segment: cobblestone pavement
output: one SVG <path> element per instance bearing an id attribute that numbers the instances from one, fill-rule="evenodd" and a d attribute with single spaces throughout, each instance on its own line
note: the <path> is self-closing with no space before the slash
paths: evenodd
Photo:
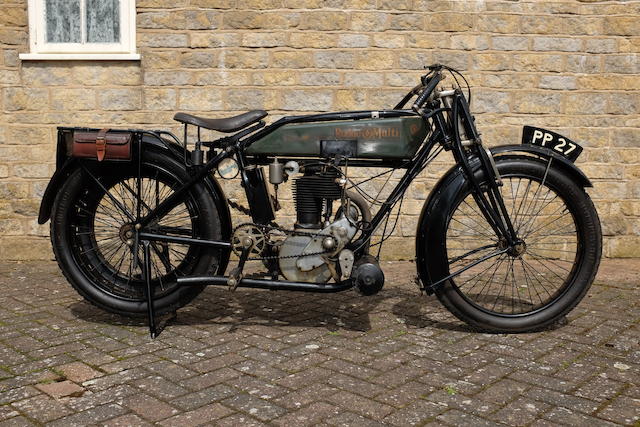
<path id="1" fill-rule="evenodd" d="M 152 342 L 143 323 L 107 314 L 82 301 L 61 276 L 54 263 L 0 263 L 0 425 L 144 425 L 151 424 L 188 426 L 206 423 L 224 426 L 281 425 L 291 426 L 314 425 L 559 425 L 640 425 L 640 261 L 607 261 L 590 293 L 564 324 L 539 334 L 493 335 L 473 332 L 448 313 L 434 297 L 421 296 L 410 280 L 416 268 L 409 263 L 384 264 L 388 280 L 384 291 L 373 297 L 362 297 L 350 291 L 335 296 L 249 290 L 233 292 L 209 287 L 195 302 L 178 312 L 178 317 Z"/>

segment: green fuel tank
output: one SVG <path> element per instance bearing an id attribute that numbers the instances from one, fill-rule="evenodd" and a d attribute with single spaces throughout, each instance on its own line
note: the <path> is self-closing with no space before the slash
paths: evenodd
<path id="1" fill-rule="evenodd" d="M 295 123 L 282 126 L 249 146 L 245 151 L 247 155 L 262 156 L 295 157 L 329 157 L 335 154 L 336 150 L 348 153 L 348 157 L 366 159 L 409 159 L 413 157 L 427 135 L 427 129 L 421 117 L 399 117 L 389 118 L 320 122 Z"/>

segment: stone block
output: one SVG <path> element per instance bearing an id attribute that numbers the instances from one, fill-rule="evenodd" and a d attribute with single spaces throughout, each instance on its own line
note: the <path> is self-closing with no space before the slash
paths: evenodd
<path id="1" fill-rule="evenodd" d="M 389 48 L 393 49 L 402 48 L 405 46 L 405 39 L 404 35 L 388 34 L 374 34 L 373 39 L 372 46 L 376 47 L 385 48 Z"/>
<path id="2" fill-rule="evenodd" d="M 387 13 L 373 12 L 353 12 L 351 15 L 350 29 L 353 31 L 368 32 L 380 32 L 388 29 L 389 21 L 389 16 Z"/>
<path id="3" fill-rule="evenodd" d="M 634 74 L 640 74 L 640 54 L 630 54 L 628 55 L 608 55 L 604 57 L 604 70 L 609 73 Z"/>
<path id="4" fill-rule="evenodd" d="M 221 33 L 199 32 L 190 32 L 190 47 L 197 48 L 233 47 L 241 45 L 241 34 L 233 33 Z"/>
<path id="5" fill-rule="evenodd" d="M 184 71 L 176 71 L 178 70 L 166 71 L 145 71 L 143 78 L 144 84 L 151 86 L 168 86 L 185 85 L 189 83 L 192 77 L 191 73 Z"/>
<path id="6" fill-rule="evenodd" d="M 279 51 L 271 53 L 271 68 L 311 68 L 313 65 L 313 57 L 311 52 L 301 51 Z"/>
<path id="7" fill-rule="evenodd" d="M 250 33 L 242 34 L 242 40 L 241 45 L 248 47 L 276 47 L 285 46 L 287 43 L 287 34 L 282 32 L 274 33 L 267 33 L 261 32 L 259 33 Z"/>
<path id="8" fill-rule="evenodd" d="M 560 37 L 533 37 L 533 50 L 538 51 L 559 51 L 576 52 L 581 50 L 582 46 L 582 39 L 578 38 Z"/>
<path id="9" fill-rule="evenodd" d="M 303 15 L 299 28 L 303 30 L 331 31 L 347 29 L 347 26 L 349 21 L 349 17 L 347 13 L 340 11 L 323 12 L 308 12 Z"/>
<path id="10" fill-rule="evenodd" d="M 618 52 L 618 41 L 613 38 L 588 38 L 584 40 L 584 52 L 593 53 L 614 53 Z"/>
<path id="11" fill-rule="evenodd" d="M 175 110 L 177 107 L 177 94 L 175 89 L 163 89 L 165 88 L 158 89 L 146 88 L 143 90 L 144 108 L 150 110 Z"/>
<path id="12" fill-rule="evenodd" d="M 308 86 L 334 86 L 341 85 L 341 74 L 336 72 L 304 72 L 299 74 L 300 84 Z"/>
<path id="13" fill-rule="evenodd" d="M 27 12 L 24 6 L 19 6 L 3 5 L 2 10 L 2 14 L 0 14 L 0 26 L 7 27 L 21 27 L 27 25 Z"/>
<path id="14" fill-rule="evenodd" d="M 611 145 L 615 147 L 623 147 L 636 148 L 640 146 L 637 129 L 629 128 L 616 128 L 611 131 Z M 634 163 L 637 162 L 638 158 L 632 155 L 632 159 L 634 159 Z M 633 154 L 638 154 L 636 153 L 630 153 Z"/>
<path id="15" fill-rule="evenodd" d="M 139 110 L 142 105 L 142 90 L 137 88 L 133 89 L 103 89 L 98 92 L 98 103 L 100 108 L 106 110 L 113 110 L 117 111 L 128 110 Z"/>
<path id="16" fill-rule="evenodd" d="M 604 34 L 626 36 L 640 36 L 640 27 L 638 24 L 637 16 L 608 16 L 603 19 Z"/>
<path id="17" fill-rule="evenodd" d="M 337 41 L 339 36 L 337 34 L 317 32 L 294 32 L 290 34 L 289 42 L 289 46 L 295 48 L 314 48 L 321 49 L 334 47 L 338 47 Z"/>
<path id="18" fill-rule="evenodd" d="M 487 90 L 475 90 L 473 93 L 472 103 L 473 101 L 473 113 L 506 113 L 510 111 L 510 96 L 508 92 L 493 91 Z"/>
<path id="19" fill-rule="evenodd" d="M 332 50 L 332 51 L 314 53 L 314 59 L 316 67 L 321 68 L 344 69 L 351 69 L 355 68 L 356 60 L 356 55 L 354 52 L 344 51 L 336 51 Z"/>
<path id="20" fill-rule="evenodd" d="M 204 111 L 221 110 L 223 107 L 223 92 L 219 89 L 211 89 L 204 90 L 200 88 L 195 89 L 189 88 L 187 89 L 179 89 L 179 101 L 178 103 L 179 109 L 191 111 Z"/>
<path id="21" fill-rule="evenodd" d="M 215 70 L 211 71 L 201 71 L 193 73 L 193 76 L 191 81 L 193 85 L 203 85 L 226 86 L 236 86 L 249 84 L 250 80 L 250 76 L 247 72 L 235 70 Z"/>
<path id="22" fill-rule="evenodd" d="M 441 31 L 442 32 L 463 32 L 471 30 L 473 27 L 476 16 L 466 13 L 442 12 L 437 12 L 426 16 L 424 30 L 431 32 Z"/>
<path id="23" fill-rule="evenodd" d="M 225 103 L 228 110 L 248 110 L 261 109 L 270 110 L 278 107 L 275 102 L 275 92 L 270 90 L 258 89 L 233 88 L 226 91 Z"/>
<path id="24" fill-rule="evenodd" d="M 138 13 L 136 17 L 137 24 L 137 28 L 146 29 L 184 29 L 186 26 L 185 14 L 181 11 L 175 10 L 162 10 L 164 11 L 152 12 L 146 12 Z"/>
<path id="25" fill-rule="evenodd" d="M 111 84 L 111 78 L 108 67 L 109 63 L 105 63 L 101 62 L 84 63 L 74 66 L 71 70 L 74 83 L 81 86 L 106 85 Z"/>
<path id="26" fill-rule="evenodd" d="M 517 71 L 531 72 L 538 71 L 543 71 L 560 72 L 564 70 L 564 59 L 563 55 L 553 54 L 541 54 L 523 53 L 514 55 L 513 60 L 513 69 Z"/>
<path id="27" fill-rule="evenodd" d="M 142 55 L 141 62 L 141 69 L 145 70 L 152 69 L 160 69 L 177 68 L 180 55 L 180 52 L 174 51 L 147 51 Z"/>
<path id="28" fill-rule="evenodd" d="M 206 10 L 186 10 L 184 13 L 186 28 L 190 30 L 211 30 L 219 28 L 220 24 L 219 23 L 221 16 L 218 11 Z"/>
<path id="29" fill-rule="evenodd" d="M 571 55 L 566 58 L 567 62 L 566 71 L 576 73 L 599 73 L 602 68 L 601 64 L 602 64 L 600 57 L 589 55 Z"/>
<path id="30" fill-rule="evenodd" d="M 640 111 L 640 92 L 635 92 L 627 93 L 624 92 L 620 93 L 610 93 L 608 96 L 608 103 L 605 111 L 609 114 L 620 114 L 627 115 L 631 112 L 636 112 Z"/>
<path id="31" fill-rule="evenodd" d="M 640 257 L 640 236 L 621 236 L 613 240 L 610 241 L 610 256 L 615 258 L 616 257 L 625 258 L 636 257 Z"/>
<path id="32" fill-rule="evenodd" d="M 9 85 L 14 85 L 19 84 L 20 80 L 20 74 L 18 70 L 0 69 L 0 84 Z"/>
<path id="33" fill-rule="evenodd" d="M 196 52 L 186 52 L 181 55 L 179 63 L 181 67 L 190 68 L 211 68 L 217 65 L 217 56 L 215 52 L 211 52 L 207 51 L 206 52 L 198 51 Z"/>
<path id="34" fill-rule="evenodd" d="M 421 31 L 428 30 L 425 26 L 424 19 L 422 14 L 414 13 L 403 13 L 399 14 L 389 14 L 389 29 L 396 31 Z"/>
<path id="35" fill-rule="evenodd" d="M 512 69 L 513 56 L 509 54 L 497 53 L 482 53 L 473 55 L 474 68 L 478 70 L 483 70 L 500 71 Z"/>
<path id="36" fill-rule="evenodd" d="M 363 72 L 359 73 L 349 73 L 345 74 L 345 79 L 344 84 L 348 87 L 378 87 L 383 86 L 384 75 L 380 73 Z"/>
<path id="37" fill-rule="evenodd" d="M 398 65 L 400 69 L 407 70 L 423 70 L 425 66 L 431 64 L 431 54 L 427 52 L 418 52 L 409 51 L 405 52 L 400 52 L 398 56 Z"/>
<path id="38" fill-rule="evenodd" d="M 577 81 L 575 76 L 553 75 L 546 75 L 540 77 L 539 87 L 543 89 L 570 90 L 577 89 Z"/>
<path id="39" fill-rule="evenodd" d="M 146 33 L 138 32 L 138 47 L 165 48 L 176 48 L 189 46 L 188 35 L 183 33 Z"/>
<path id="40" fill-rule="evenodd" d="M 28 88 L 16 87 L 2 88 L 4 105 L 5 110 L 13 111 L 28 110 L 44 110 L 48 108 L 49 102 L 49 94 L 47 89 Z"/>
<path id="41" fill-rule="evenodd" d="M 282 91 L 283 104 L 282 107 L 283 110 L 303 111 L 328 111 L 332 109 L 333 99 L 332 92 L 327 90 L 304 90 L 286 90 Z"/>
<path id="42" fill-rule="evenodd" d="M 369 47 L 370 43 L 369 36 L 362 34 L 338 34 L 337 45 L 338 47 L 347 48 L 360 48 Z"/>
<path id="43" fill-rule="evenodd" d="M 520 21 L 521 17 L 517 15 L 497 14 L 479 14 L 477 17 L 477 30 L 489 33 L 506 33 L 515 34 L 522 33 L 520 26 Z"/>
<path id="44" fill-rule="evenodd" d="M 386 70 L 394 68 L 395 60 L 395 55 L 392 51 L 383 51 L 365 51 L 357 54 L 357 68 L 365 70 Z"/>
<path id="45" fill-rule="evenodd" d="M 529 38 L 525 36 L 493 36 L 491 39 L 493 49 L 498 50 L 510 51 L 515 50 L 528 50 L 529 46 Z"/>
<path id="46" fill-rule="evenodd" d="M 600 93 L 571 93 L 565 95 L 565 112 L 568 114 L 604 114 L 607 103 L 607 96 Z"/>
<path id="47" fill-rule="evenodd" d="M 455 34 L 450 37 L 450 47 L 453 49 L 469 50 L 478 51 L 485 50 L 489 49 L 489 37 L 485 35 L 456 34 Z"/>
<path id="48" fill-rule="evenodd" d="M 89 88 L 62 88 L 53 88 L 51 91 L 51 108 L 55 110 L 71 111 L 80 110 L 90 110 L 96 108 L 96 95 L 94 90 Z"/>
<path id="49" fill-rule="evenodd" d="M 513 111 L 520 113 L 556 113 L 560 112 L 561 106 L 561 94 L 552 92 L 535 92 L 523 91 L 513 94 Z"/>
<path id="50" fill-rule="evenodd" d="M 276 86 L 295 85 L 298 80 L 298 73 L 293 71 L 288 70 L 284 71 L 280 70 L 265 70 L 264 72 L 256 73 L 252 77 L 252 81 L 254 85 L 267 86 L 275 85 Z M 301 83 L 306 84 L 316 85 L 318 83 Z M 316 73 L 320 75 L 325 73 Z M 306 74 L 300 74 L 303 76 Z"/>
<path id="51" fill-rule="evenodd" d="M 235 11 L 231 12 L 225 12 L 222 19 L 224 28 L 229 29 L 284 29 L 296 27 L 300 24 L 300 13 L 294 13 L 264 12 L 244 11 Z"/>
<path id="52" fill-rule="evenodd" d="M 22 30 L 17 30 L 4 28 L 0 28 L 0 43 L 8 45 L 25 45 L 28 41 L 28 36 L 26 31 Z"/>
<path id="53" fill-rule="evenodd" d="M 224 50 L 219 55 L 219 61 L 218 68 L 266 68 L 268 65 L 268 53 L 265 51 L 253 51 L 255 50 L 248 51 L 244 50 L 240 51 L 232 51 Z"/>

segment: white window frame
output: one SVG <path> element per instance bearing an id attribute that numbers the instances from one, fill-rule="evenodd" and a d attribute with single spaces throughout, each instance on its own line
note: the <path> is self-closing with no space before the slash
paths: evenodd
<path id="1" fill-rule="evenodd" d="M 140 55 L 136 53 L 136 15 L 135 0 L 120 0 L 120 43 L 50 43 L 45 40 L 46 30 L 45 0 L 28 0 L 29 33 L 30 39 L 30 53 L 19 54 L 21 60 L 72 60 L 76 59 L 83 60 L 140 60 Z M 81 29 L 84 40 L 85 24 L 85 2 L 81 1 L 81 8 L 80 12 L 81 20 Z"/>

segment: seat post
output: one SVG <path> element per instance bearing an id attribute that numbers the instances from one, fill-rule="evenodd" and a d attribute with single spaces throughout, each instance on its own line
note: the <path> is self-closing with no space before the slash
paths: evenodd
<path id="1" fill-rule="evenodd" d="M 197 125 L 197 140 L 194 149 L 191 154 L 192 166 L 203 166 L 203 153 L 201 145 L 201 127 Z"/>

